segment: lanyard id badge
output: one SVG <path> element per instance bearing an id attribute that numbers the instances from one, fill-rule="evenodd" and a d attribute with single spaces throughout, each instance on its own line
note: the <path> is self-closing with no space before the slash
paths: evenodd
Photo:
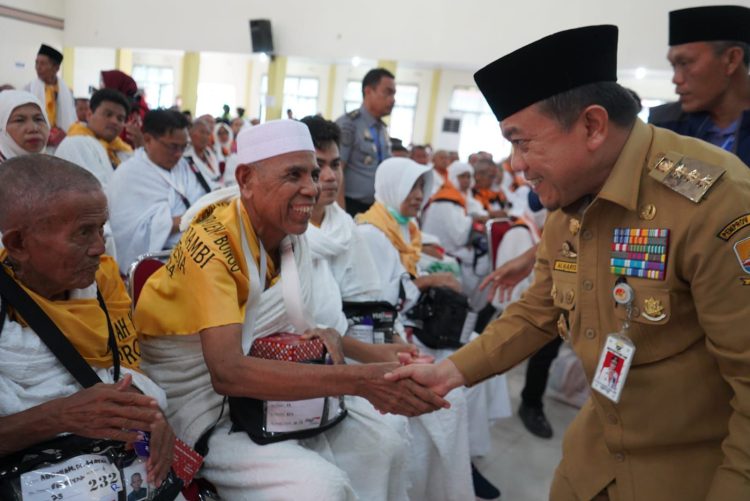
<path id="1" fill-rule="evenodd" d="M 619 305 L 625 306 L 627 314 L 620 331 L 608 335 L 597 365 L 592 383 L 592 389 L 603 395 L 615 403 L 619 401 L 635 352 L 635 346 L 627 334 L 632 313 L 632 307 L 634 295 L 633 289 L 623 280 L 617 283 L 613 291 L 615 302 Z"/>

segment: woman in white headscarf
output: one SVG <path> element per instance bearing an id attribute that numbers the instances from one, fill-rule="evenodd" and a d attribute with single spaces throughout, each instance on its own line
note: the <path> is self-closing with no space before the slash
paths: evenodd
<path id="1" fill-rule="evenodd" d="M 213 132 L 214 144 L 214 152 L 219 162 L 225 162 L 232 153 L 232 147 L 234 139 L 234 135 L 230 126 L 223 122 L 218 122 L 215 126 Z"/>
<path id="2" fill-rule="evenodd" d="M 0 162 L 18 156 L 43 152 L 48 140 L 50 129 L 45 110 L 38 98 L 29 92 L 16 90 L 6 90 L 0 93 Z"/>
<path id="3" fill-rule="evenodd" d="M 375 177 L 375 202 L 369 210 L 357 216 L 357 230 L 367 243 L 381 278 L 381 299 L 398 304 L 401 285 L 405 294 L 402 311 L 406 311 L 416 303 L 421 293 L 431 287 L 450 287 L 460 291 L 460 287 L 452 273 L 421 274 L 418 267 L 421 251 L 421 232 L 415 219 L 424 205 L 426 193 L 431 193 L 432 175 L 431 169 L 406 158 L 389 158 L 379 165 Z M 488 454 L 490 445 L 489 423 L 496 418 L 509 415 L 510 406 L 505 378 L 501 376 L 465 390 L 469 423 L 469 453 L 472 458 Z M 441 359 L 453 353 L 450 349 L 430 349 L 415 338 L 413 342 L 419 346 L 420 350 Z M 472 464 L 472 476 L 476 492 L 480 485 L 486 486 L 488 482 Z"/>
<path id="4" fill-rule="evenodd" d="M 375 202 L 368 211 L 357 216 L 358 230 L 367 242 L 381 276 L 381 290 L 383 298 L 393 304 L 398 304 L 400 284 L 404 287 L 406 295 L 404 309 L 413 306 L 418 299 L 421 291 L 433 286 L 445 286 L 460 290 L 460 286 L 452 275 L 447 273 L 419 276 L 417 266 L 421 251 L 421 233 L 415 219 L 422 208 L 426 193 L 431 193 L 432 175 L 431 169 L 406 158 L 389 158 L 378 166 L 375 178 Z"/>

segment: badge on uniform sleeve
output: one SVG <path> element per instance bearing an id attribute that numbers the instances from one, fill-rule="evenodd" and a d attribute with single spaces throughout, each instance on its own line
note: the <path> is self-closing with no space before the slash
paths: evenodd
<path id="1" fill-rule="evenodd" d="M 750 236 L 734 244 L 734 251 L 737 257 L 744 272 L 750 274 Z"/>
<path id="2" fill-rule="evenodd" d="M 668 252 L 669 236 L 669 229 L 621 228 L 615 228 L 611 248 L 610 269 L 613 274 L 658 280 L 664 280 L 666 271 L 666 264 Z"/>
<path id="3" fill-rule="evenodd" d="M 724 173 L 725 169 L 673 152 L 657 155 L 656 161 L 649 174 L 653 178 L 674 191 L 686 197 L 695 203 L 699 203 L 703 197 Z"/>
<path id="4" fill-rule="evenodd" d="M 627 337 L 617 334 L 612 334 L 608 336 L 595 371 L 592 386 L 594 390 L 616 403 L 619 402 L 622 390 L 625 384 L 635 351 L 634 345 Z"/>

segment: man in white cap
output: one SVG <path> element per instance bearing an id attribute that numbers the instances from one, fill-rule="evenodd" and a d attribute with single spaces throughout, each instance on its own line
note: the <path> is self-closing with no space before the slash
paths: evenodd
<path id="1" fill-rule="evenodd" d="M 267 410 L 269 401 L 287 401 L 293 414 L 306 412 L 296 402 L 323 399 L 336 405 L 334 397 L 353 394 L 368 399 L 378 410 L 412 415 L 447 405 L 445 401 L 410 381 L 407 385 L 388 384 L 382 376 L 398 363 L 344 365 L 340 336 L 333 329 L 317 328 L 309 321 L 315 300 L 324 300 L 326 291 L 315 289 L 311 279 L 312 262 L 306 239 L 300 236 L 307 228 L 319 190 L 315 150 L 306 125 L 286 120 L 271 122 L 245 130 L 238 137 L 239 164 L 236 174 L 240 197 L 228 189 L 213 195 L 213 200 L 192 221 L 164 267 L 155 273 L 143 288 L 134 317 L 141 339 L 146 371 L 165 388 L 170 404 L 169 418 L 179 435 L 191 444 L 210 433 L 203 473 L 224 499 L 315 499 L 338 500 L 361 499 L 406 499 L 404 438 L 383 424 L 380 414 L 351 403 L 346 418 L 302 441 L 293 438 L 265 445 L 257 443 L 278 423 L 273 415 L 265 413 L 256 427 L 243 421 L 247 414 L 237 412 L 237 398 L 264 400 Z M 279 332 L 302 334 L 304 339 L 321 338 L 334 365 L 303 364 L 244 356 L 257 340 Z M 223 409 L 224 395 L 230 397 L 231 419 Z"/>

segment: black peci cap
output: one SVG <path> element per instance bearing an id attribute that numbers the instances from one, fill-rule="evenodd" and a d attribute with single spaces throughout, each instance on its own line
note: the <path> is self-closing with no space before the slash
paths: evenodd
<path id="1" fill-rule="evenodd" d="M 578 28 L 555 33 L 523 47 L 489 64 L 474 74 L 475 81 L 499 121 L 535 103 L 562 92 L 591 83 L 617 80 L 617 56 L 618 28 L 613 25 L 599 25 Z"/>
<path id="2" fill-rule="evenodd" d="M 49 57 L 52 61 L 59 65 L 63 60 L 63 54 L 48 45 L 42 44 L 39 49 L 38 54 L 44 55 Z"/>
<path id="3" fill-rule="evenodd" d="M 669 12 L 669 45 L 671 46 L 694 42 L 715 41 L 738 41 L 750 43 L 750 8 L 740 6 L 720 5 L 689 8 Z"/>

